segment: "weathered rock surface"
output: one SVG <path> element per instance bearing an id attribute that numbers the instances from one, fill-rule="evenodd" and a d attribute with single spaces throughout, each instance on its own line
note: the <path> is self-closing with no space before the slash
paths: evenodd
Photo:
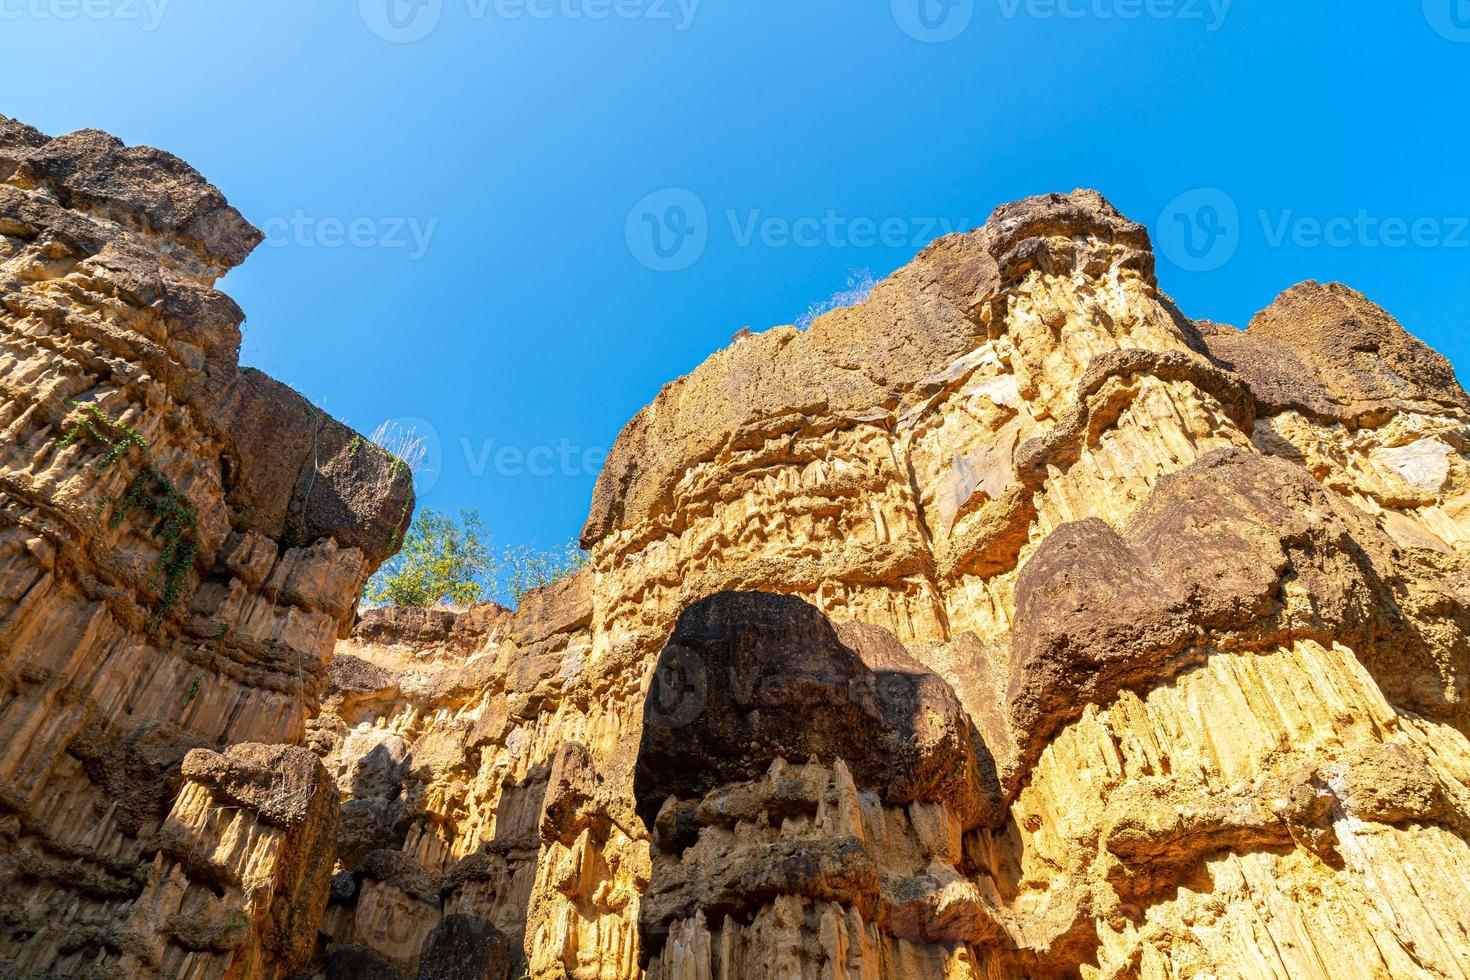
<path id="1" fill-rule="evenodd" d="M 533 977 L 771 980 L 821 978 L 1466 976 L 1470 926 L 1457 898 L 1470 881 L 1466 533 L 1470 404 L 1447 363 L 1362 296 L 1340 285 L 1295 286 L 1244 331 L 1189 320 L 1157 289 L 1147 234 L 1090 191 L 1003 206 L 980 231 L 939 240 L 857 307 L 741 339 L 668 388 L 626 427 L 601 478 L 583 539 L 592 567 L 510 613 L 374 613 L 337 655 L 344 678 L 316 742 L 348 795 L 360 759 L 403 760 L 400 787 L 372 798 L 412 874 L 365 859 L 326 919 L 346 956 L 368 946 L 410 975 L 436 923 L 467 913 L 518 941 Z"/>
<path id="2" fill-rule="evenodd" d="M 8 353 L 6 478 L 17 534 L 0 556 L 1 722 L 12 735 L 6 782 L 2 958 L 24 971 L 263 975 L 301 965 L 317 976 L 773 980 L 1045 977 L 1461 977 L 1470 975 L 1470 749 L 1469 402 L 1448 364 L 1360 294 L 1340 285 L 1296 285 L 1243 331 L 1188 319 L 1158 290 L 1147 233 L 1090 191 L 1002 206 L 982 230 L 937 241 L 855 307 L 741 339 L 665 390 L 626 427 L 599 482 L 583 538 L 590 567 L 525 599 L 520 610 L 372 610 L 325 662 L 366 570 L 392 546 L 404 493 L 327 423 L 301 430 L 292 398 L 233 368 L 239 314 L 203 281 L 248 249 L 250 237 L 186 168 L 160 164 L 135 200 L 117 189 L 146 159 L 84 133 L 67 164 L 39 133 L 0 126 L 7 351 L 47 342 L 47 355 Z M 156 461 L 201 509 L 190 599 L 158 615 L 147 537 L 78 517 L 128 484 L 87 491 L 101 447 L 65 436 L 66 403 L 105 369 L 180 416 L 166 425 L 114 395 L 98 408 L 144 433 Z M 175 657 L 208 667 L 228 656 L 234 672 L 199 685 L 209 711 L 174 709 L 145 682 Z M 210 635 L 224 602 L 248 605 L 272 642 Z M 92 695 L 76 678 L 111 657 L 131 666 Z M 106 263 L 68 258 L 90 235 L 112 250 Z M 275 571 L 299 551 L 316 556 L 312 575 Z"/>
<path id="3" fill-rule="evenodd" d="M 362 581 L 393 549 L 414 503 L 408 474 L 281 384 L 237 366 L 242 312 L 212 283 L 244 258 L 262 237 L 203 178 L 174 156 L 89 131 L 53 139 L 0 116 L 0 974 L 23 976 L 275 977 L 301 967 L 312 954 L 326 901 L 338 816 L 338 797 L 318 758 L 299 746 L 327 683 L 327 664 L 339 634 L 350 629 Z"/>

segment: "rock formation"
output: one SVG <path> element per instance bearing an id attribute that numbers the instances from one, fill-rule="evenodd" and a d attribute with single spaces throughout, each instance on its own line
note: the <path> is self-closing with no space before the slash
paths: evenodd
<path id="1" fill-rule="evenodd" d="M 339 802 L 321 762 L 300 744 L 327 684 L 327 665 L 339 635 L 351 628 L 362 581 L 392 551 L 413 507 L 408 473 L 289 389 L 237 364 L 242 312 L 212 284 L 245 257 L 261 236 L 200 176 L 175 157 L 88 131 L 54 139 L 0 116 L 0 976 L 267 977 L 287 974 L 310 960 L 327 897 Z"/>
<path id="2" fill-rule="evenodd" d="M 264 379 L 233 368 L 239 313 L 206 283 L 246 253 L 254 234 L 203 182 L 172 158 L 84 134 L 51 141 L 11 124 L 0 143 L 7 423 L 3 478 L 11 544 L 0 559 L 5 777 L 0 956 L 18 972 L 164 975 L 702 980 L 992 980 L 1005 977 L 1461 977 L 1470 975 L 1470 679 L 1470 402 L 1447 363 L 1359 293 L 1338 285 L 1296 285 L 1243 330 L 1187 319 L 1158 288 L 1148 234 L 1089 191 L 1002 206 L 982 229 L 938 240 L 853 308 L 741 338 L 665 390 L 625 427 L 598 483 L 582 540 L 590 565 L 508 610 L 369 610 L 332 654 L 363 576 L 392 549 L 408 494 L 389 464 Z M 189 575 L 170 591 L 169 510 L 152 507 L 165 478 L 189 501 Z M 262 446 L 264 428 L 291 432 L 286 459 Z"/>

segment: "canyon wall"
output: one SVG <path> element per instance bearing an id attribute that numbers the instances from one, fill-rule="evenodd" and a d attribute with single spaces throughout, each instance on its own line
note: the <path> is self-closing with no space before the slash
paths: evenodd
<path id="1" fill-rule="evenodd" d="M 405 469 L 281 384 L 238 366 L 242 311 L 212 285 L 256 246 L 261 236 L 199 175 L 174 156 L 88 131 L 54 139 L 0 116 L 0 976 L 270 977 L 287 975 L 310 960 L 327 897 L 339 802 L 328 773 L 302 743 L 327 683 L 327 664 L 339 636 L 351 628 L 363 579 L 395 548 L 414 505 Z"/>
<path id="2" fill-rule="evenodd" d="M 1005 977 L 1452 977 L 1470 974 L 1470 923 L 1457 898 L 1470 882 L 1466 550 L 1470 402 L 1447 363 L 1356 291 L 1310 282 L 1291 288 L 1244 330 L 1187 319 L 1159 289 L 1147 232 L 1086 191 L 1002 206 L 981 230 L 938 240 L 860 303 L 814 322 L 743 337 L 667 388 L 624 429 L 600 479 L 582 541 L 590 567 L 508 611 L 373 611 L 333 662 L 334 689 L 312 738 L 345 795 L 341 869 L 325 921 L 339 967 L 411 977 L 449 931 L 475 930 L 514 951 L 482 975 L 669 980 L 969 980 Z"/>
<path id="3" fill-rule="evenodd" d="M 1088 190 L 1001 206 L 982 229 L 938 240 L 856 306 L 741 338 L 665 389 L 624 428 L 598 482 L 582 539 L 588 567 L 505 608 L 354 611 L 362 579 L 395 548 L 413 502 L 402 468 L 261 375 L 236 368 L 240 311 L 211 286 L 259 237 L 212 189 L 177 159 L 88 132 L 53 140 L 6 120 L 0 127 L 0 384 L 0 728 L 0 962 L 12 975 L 648 980 L 976 980 L 1009 977 L 1463 977 L 1470 973 L 1470 755 L 1469 400 L 1447 363 L 1357 291 L 1308 281 L 1285 292 L 1245 330 L 1188 319 L 1158 288 L 1148 233 Z"/>

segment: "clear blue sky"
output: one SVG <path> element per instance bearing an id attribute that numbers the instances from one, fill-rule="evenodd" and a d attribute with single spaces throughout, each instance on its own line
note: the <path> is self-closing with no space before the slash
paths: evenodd
<path id="1" fill-rule="evenodd" d="M 1282 289 L 1307 277 L 1358 286 L 1464 369 L 1470 365 L 1470 182 L 1467 178 L 1470 0 L 921 0 L 565 0 L 0 0 L 6 84 L 0 110 L 53 133 L 94 126 L 181 154 L 273 238 L 223 284 L 248 312 L 244 357 L 361 429 L 404 415 L 429 420 L 441 445 L 423 502 L 443 510 L 476 505 L 502 545 L 565 541 L 584 520 L 600 449 L 664 382 L 690 370 L 740 328 L 782 324 L 844 287 L 852 268 L 888 274 L 940 230 L 979 225 L 995 204 L 1036 193 L 1092 185 L 1157 233 L 1162 283 L 1188 314 L 1242 325 Z"/>

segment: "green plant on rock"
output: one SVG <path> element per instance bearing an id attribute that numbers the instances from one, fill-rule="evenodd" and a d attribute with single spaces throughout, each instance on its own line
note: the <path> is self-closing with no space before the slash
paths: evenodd
<path id="1" fill-rule="evenodd" d="M 154 616 L 160 620 L 177 602 L 197 554 L 197 522 L 191 506 L 168 478 L 149 462 L 135 475 L 121 501 L 115 502 L 108 524 L 116 529 L 129 514 L 137 514 L 150 525 L 154 538 L 163 546 L 154 564 L 162 578 L 160 601 Z"/>
<path id="2" fill-rule="evenodd" d="M 100 476 L 135 448 L 142 457 L 141 465 L 130 481 L 122 497 L 110 501 L 109 527 L 118 528 L 129 515 L 139 516 L 161 548 L 154 565 L 160 576 L 158 604 L 155 609 L 152 625 L 156 627 L 180 597 L 198 552 L 197 518 L 193 507 L 167 476 L 154 465 L 148 445 L 138 432 L 124 423 L 110 418 L 93 403 L 73 403 L 76 410 L 67 420 L 65 433 L 57 448 L 74 445 L 84 438 L 101 449 L 103 454 L 94 462 L 94 471 Z"/>
<path id="3" fill-rule="evenodd" d="M 430 606 L 439 604 L 470 605 L 484 600 L 495 573 L 495 562 L 488 545 L 486 533 L 475 510 L 462 510 L 457 520 L 437 511 L 426 509 L 420 513 L 407 530 L 399 553 L 382 567 L 365 588 L 364 598 L 371 605 Z"/>
<path id="4" fill-rule="evenodd" d="M 136 447 L 146 452 L 147 445 L 138 432 L 122 422 L 112 420 L 93 403 L 73 403 L 76 411 L 68 420 L 67 430 L 58 444 L 58 449 L 63 449 L 75 444 L 85 437 L 104 449 L 104 454 L 94 462 L 95 471 L 100 474 L 106 471 L 130 449 Z"/>
<path id="5" fill-rule="evenodd" d="M 196 673 L 188 690 L 182 702 L 181 709 L 187 708 L 198 694 L 202 684 L 203 678 L 203 673 Z"/>

